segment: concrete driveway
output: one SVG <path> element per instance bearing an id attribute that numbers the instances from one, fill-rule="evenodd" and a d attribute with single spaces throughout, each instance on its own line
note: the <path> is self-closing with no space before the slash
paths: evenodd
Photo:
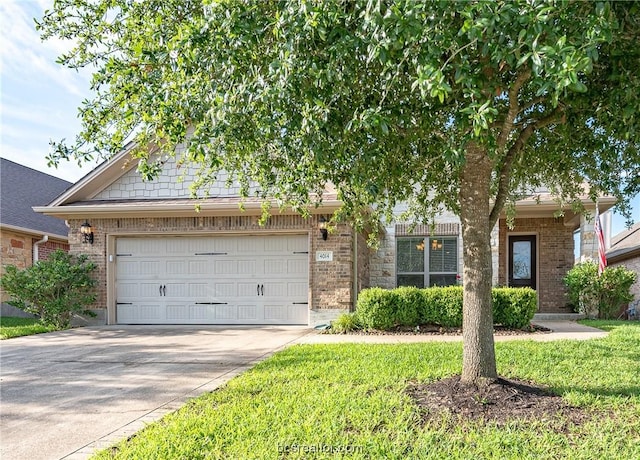
<path id="1" fill-rule="evenodd" d="M 271 354 L 310 332 L 307 327 L 223 327 L 158 326 L 112 327 L 108 326 L 76 329 L 2 341 L 0 348 L 0 456 L 3 460 L 18 459 L 85 459 L 97 448 L 105 447 L 136 432 L 146 424 L 179 407 L 188 399 L 212 390 Z"/>

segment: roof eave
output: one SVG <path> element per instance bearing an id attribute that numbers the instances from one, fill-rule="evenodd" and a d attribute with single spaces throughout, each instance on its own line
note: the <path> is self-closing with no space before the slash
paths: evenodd
<path id="1" fill-rule="evenodd" d="M 68 235 L 61 235 L 44 231 L 17 226 L 5 224 L 0 224 L 0 229 L 18 232 L 25 233 L 31 235 L 40 237 L 43 236 L 47 236 L 52 239 L 61 240 L 68 243 Z"/>
<path id="2" fill-rule="evenodd" d="M 124 217 L 197 217 L 243 215 L 262 215 L 262 206 L 260 202 L 244 203 L 243 208 L 237 203 L 195 203 L 161 204 L 154 204 L 142 205 L 138 203 L 129 205 L 120 203 L 112 205 L 92 205 L 56 206 L 34 207 L 34 211 L 48 215 L 67 219 L 84 218 L 88 216 L 109 218 Z M 312 214 L 331 213 L 340 208 L 343 202 L 336 200 L 326 200 L 318 207 L 313 207 L 308 210 Z M 270 213 L 275 214 L 292 215 L 299 213 L 289 207 L 283 210 L 277 207 L 270 207 Z M 199 208 L 195 209 L 197 204 Z"/>

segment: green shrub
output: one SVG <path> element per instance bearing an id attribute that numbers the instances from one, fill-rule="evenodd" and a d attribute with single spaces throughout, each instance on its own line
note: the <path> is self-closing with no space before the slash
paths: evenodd
<path id="1" fill-rule="evenodd" d="M 368 329 L 388 330 L 396 326 L 417 326 L 423 324 L 431 324 L 446 327 L 462 327 L 463 289 L 460 285 L 447 287 L 434 287 L 423 289 L 404 287 L 388 290 L 377 288 L 366 289 L 360 293 L 356 310 L 356 317 L 362 327 Z M 494 323 L 513 328 L 521 328 L 527 326 L 533 317 L 537 307 L 537 296 L 534 290 L 527 288 L 494 288 L 492 292 L 494 319 Z"/>
<path id="2" fill-rule="evenodd" d="M 356 313 L 344 313 L 337 318 L 331 322 L 331 327 L 330 332 L 338 334 L 343 334 L 351 332 L 357 330 L 362 329 L 360 325 L 355 314 Z"/>
<path id="3" fill-rule="evenodd" d="M 461 286 L 451 286 L 447 287 L 434 287 L 423 289 L 423 303 L 420 316 L 420 322 L 423 324 L 433 324 L 445 327 L 460 327 L 462 324 L 462 310 L 463 290 Z"/>
<path id="4" fill-rule="evenodd" d="M 88 262 L 85 255 L 75 257 L 61 250 L 57 250 L 50 254 L 49 259 L 39 261 L 26 269 L 20 270 L 11 265 L 5 267 L 6 272 L 0 280 L 0 285 L 13 298 L 8 303 L 27 312 L 38 315 L 43 324 L 52 325 L 60 329 L 69 327 L 72 316 L 79 313 L 93 315 L 85 306 L 95 302 L 94 288 L 97 282 L 91 278 L 91 274 L 96 268 L 95 264 Z"/>
<path id="5" fill-rule="evenodd" d="M 397 302 L 394 320 L 395 324 L 402 326 L 414 326 L 420 322 L 420 311 L 424 301 L 423 290 L 415 287 L 401 287 L 394 290 L 397 296 Z"/>
<path id="6" fill-rule="evenodd" d="M 574 266 L 568 273 L 563 280 L 568 289 L 567 294 L 570 306 L 577 312 L 583 313 L 589 317 L 597 317 L 603 319 L 609 319 L 615 316 L 622 307 L 633 299 L 630 289 L 637 277 L 636 273 L 623 267 L 606 267 L 602 274 L 598 276 L 598 266 L 595 262 L 589 261 Z"/>
<path id="7" fill-rule="evenodd" d="M 374 329 L 387 330 L 396 325 L 396 312 L 399 301 L 396 290 L 387 290 L 380 288 L 369 288 L 360 292 L 358 299 L 356 311 L 357 322 L 365 329 Z"/>
<path id="8" fill-rule="evenodd" d="M 523 328 L 528 326 L 537 309 L 537 294 L 532 288 L 493 288 L 492 293 L 493 315 L 495 324 L 500 324 L 509 328 Z"/>

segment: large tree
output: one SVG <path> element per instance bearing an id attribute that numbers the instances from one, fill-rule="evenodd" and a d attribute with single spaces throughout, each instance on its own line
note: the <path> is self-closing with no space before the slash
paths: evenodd
<path id="1" fill-rule="evenodd" d="M 142 175 L 153 176 L 163 158 L 148 155 L 152 144 L 164 155 L 173 155 L 176 143 L 187 142 L 181 161 L 203 166 L 196 186 L 205 189 L 222 167 L 246 187 L 257 182 L 263 199 L 304 211 L 321 200 L 326 184 L 334 184 L 345 206 L 335 218 L 348 219 L 359 227 L 389 216 L 396 202 L 409 202 L 411 219 L 429 223 L 445 207 L 460 216 L 462 227 L 464 261 L 463 382 L 481 383 L 497 378 L 492 330 L 490 233 L 504 209 L 531 187 L 547 186 L 567 205 L 579 205 L 578 195 L 609 193 L 622 199 L 640 191 L 639 117 L 640 71 L 640 11 L 637 3 L 510 1 L 505 2 L 375 1 L 58 0 L 39 23 L 44 37 L 74 39 L 77 46 L 60 61 L 70 67 L 94 66 L 94 97 L 80 108 L 84 128 L 73 145 L 57 144 L 51 160 L 114 155 L 127 140 L 135 140 Z"/>

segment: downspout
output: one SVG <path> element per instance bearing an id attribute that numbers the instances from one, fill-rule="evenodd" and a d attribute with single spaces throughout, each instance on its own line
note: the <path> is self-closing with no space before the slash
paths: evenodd
<path id="1" fill-rule="evenodd" d="M 38 246 L 41 244 L 46 243 L 48 240 L 48 235 L 43 235 L 43 238 L 33 244 L 33 251 L 32 249 L 33 255 L 33 263 L 34 263 L 38 262 L 39 258 L 39 250 Z"/>

